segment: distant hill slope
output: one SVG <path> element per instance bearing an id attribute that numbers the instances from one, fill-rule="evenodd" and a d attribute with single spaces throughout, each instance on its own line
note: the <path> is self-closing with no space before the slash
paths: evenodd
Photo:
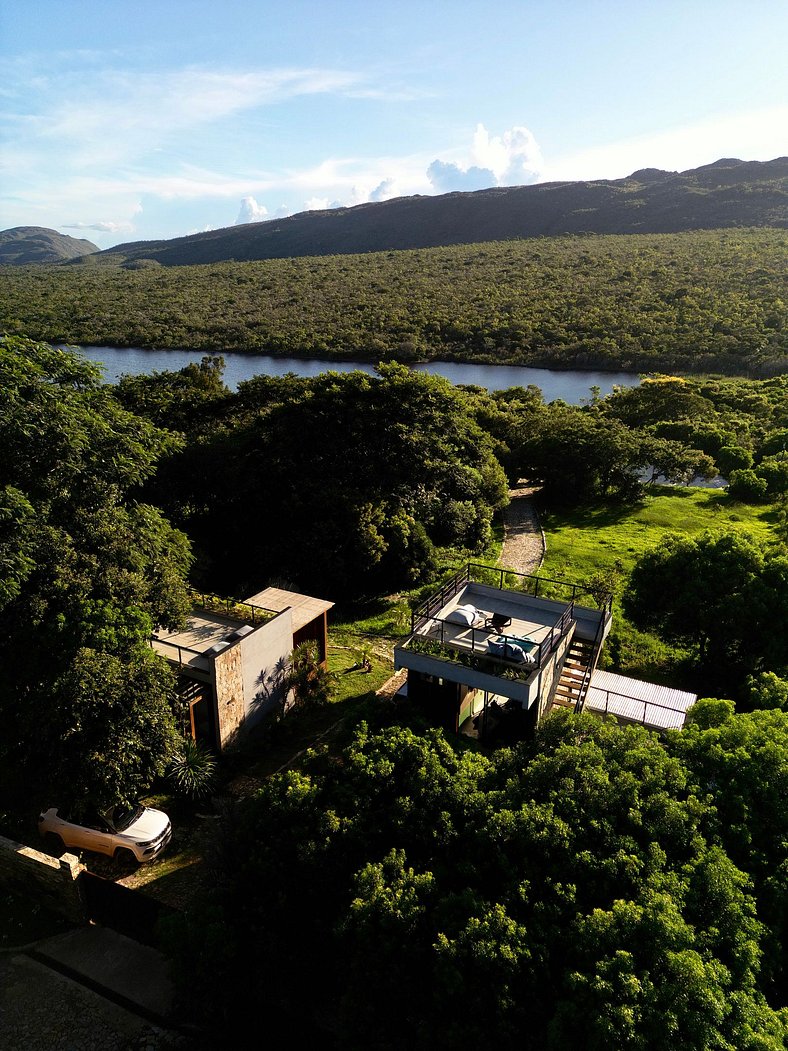
<path id="1" fill-rule="evenodd" d="M 99 247 L 86 239 L 74 238 L 51 229 L 29 226 L 22 226 L 0 232 L 0 265 L 23 265 L 39 263 L 55 263 L 99 252 Z"/>
<path id="2" fill-rule="evenodd" d="M 664 233 L 732 227 L 788 227 L 788 156 L 766 162 L 746 162 L 729 158 L 683 173 L 646 169 L 616 181 L 550 183 L 432 196 L 416 196 L 346 208 L 301 213 L 288 218 L 221 229 L 170 240 L 128 243 L 93 256 L 90 262 L 152 260 L 168 266 L 397 250 L 581 233 Z"/>

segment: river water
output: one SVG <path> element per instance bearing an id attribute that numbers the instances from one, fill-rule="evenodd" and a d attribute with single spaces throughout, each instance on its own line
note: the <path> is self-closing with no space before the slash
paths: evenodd
<path id="1" fill-rule="evenodd" d="M 441 362 L 437 361 L 411 366 L 413 370 L 443 376 L 455 384 L 477 385 L 491 391 L 532 384 L 540 388 L 546 401 L 561 399 L 573 405 L 591 397 L 591 388 L 598 385 L 603 395 L 611 392 L 614 386 L 636 386 L 641 380 L 636 373 L 575 370 L 562 371 L 518 366 Z M 371 363 L 326 361 L 317 359 L 288 358 L 233 353 L 223 353 L 225 363 L 224 382 L 234 391 L 240 382 L 258 375 L 280 376 L 291 372 L 301 377 L 312 377 L 327 371 L 344 372 L 358 370 L 374 375 L 374 367 Z M 105 379 L 113 383 L 123 374 L 148 374 L 154 371 L 176 371 L 191 362 L 200 362 L 203 352 L 89 346 L 79 348 L 86 358 L 103 366 Z"/>

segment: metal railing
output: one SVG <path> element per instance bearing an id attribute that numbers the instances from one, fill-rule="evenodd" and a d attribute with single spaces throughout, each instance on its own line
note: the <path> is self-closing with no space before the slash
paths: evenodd
<path id="1" fill-rule="evenodd" d="M 570 603 L 540 643 L 532 643 L 535 652 L 533 661 L 521 664 L 491 654 L 486 650 L 491 633 L 489 628 L 470 628 L 470 653 L 494 668 L 519 673 L 518 678 L 528 678 L 535 671 L 541 668 L 574 623 L 574 603 Z M 419 629 L 430 623 L 429 634 L 415 629 L 405 646 L 418 652 L 418 640 L 439 645 L 447 660 L 462 664 L 461 654 L 469 652 L 467 646 L 459 646 L 446 641 L 446 626 L 456 631 L 457 625 L 438 617 L 422 615 L 419 620 Z M 519 645 L 519 637 L 501 635 L 515 645 Z M 432 634 L 434 626 L 439 626 L 439 638 Z M 417 647 L 411 646 L 412 642 L 417 642 Z"/>
<path id="2" fill-rule="evenodd" d="M 278 612 L 250 603 L 222 597 L 212 594 L 190 589 L 190 596 L 195 607 L 224 616 L 229 619 L 245 622 L 251 621 L 254 626 L 274 618 Z"/>
<path id="3" fill-rule="evenodd" d="M 430 619 L 469 583 L 488 583 L 491 579 L 498 582 L 490 585 L 501 590 L 518 590 L 537 597 L 541 597 L 556 600 L 555 596 L 544 593 L 554 589 L 564 589 L 566 597 L 557 599 L 575 604 L 579 596 L 586 595 L 591 597 L 604 614 L 603 619 L 611 614 L 613 595 L 585 585 L 532 574 L 527 574 L 499 567 L 491 567 L 477 562 L 470 562 L 414 610 L 411 617 L 411 633 L 415 633 L 425 620 Z M 512 576 L 519 587 L 509 589 L 505 586 Z"/>
<path id="4" fill-rule="evenodd" d="M 579 714 L 583 709 L 592 674 L 596 667 L 603 642 L 607 611 L 604 611 L 597 628 L 594 639 L 592 643 L 591 652 L 580 684 L 577 701 L 575 707 L 575 713 Z"/>
<path id="5" fill-rule="evenodd" d="M 564 592 L 564 597 L 557 600 L 576 602 L 580 596 L 587 595 L 592 598 L 598 607 L 608 613 L 612 608 L 612 594 L 590 585 L 552 578 L 537 574 L 529 574 L 500 567 L 492 567 L 471 561 L 466 568 L 469 582 L 489 583 L 490 577 L 498 579 L 497 586 L 499 590 L 518 590 L 534 596 L 556 600 L 556 595 L 546 593 L 556 588 Z M 515 578 L 515 587 L 505 587 L 511 577 Z"/>
<path id="6" fill-rule="evenodd" d="M 432 618 L 434 613 L 445 606 L 448 601 L 459 593 L 469 582 L 469 573 L 470 563 L 448 581 L 412 612 L 411 619 L 411 632 L 415 633 L 423 621 Z"/>

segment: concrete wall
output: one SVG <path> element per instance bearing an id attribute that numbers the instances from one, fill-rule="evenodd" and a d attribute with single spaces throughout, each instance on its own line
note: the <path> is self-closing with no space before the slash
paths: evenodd
<path id="1" fill-rule="evenodd" d="M 34 849 L 0 836 L 0 884 L 29 898 L 33 898 L 47 909 L 64 916 L 75 924 L 87 922 L 79 895 L 77 880 L 84 867 L 74 855 L 66 853 L 59 860 Z"/>
<path id="2" fill-rule="evenodd" d="M 292 612 L 288 609 L 264 624 L 238 644 L 242 659 L 244 714 L 248 725 L 253 725 L 256 720 L 283 703 L 282 674 L 282 662 L 287 660 L 293 648 Z"/>
<path id="3" fill-rule="evenodd" d="M 283 703 L 283 668 L 293 648 L 292 615 L 290 610 L 286 610 L 263 624 L 254 631 L 215 656 L 212 665 L 213 684 L 215 689 L 219 745 L 223 748 L 234 743 L 241 731 L 246 730 L 267 713 Z"/>
<path id="4" fill-rule="evenodd" d="M 536 696 L 536 671 L 526 680 L 510 680 L 434 656 L 394 646 L 394 670 L 405 668 L 448 681 L 462 684 L 472 689 L 482 690 L 516 700 L 524 707 L 530 706 Z"/>

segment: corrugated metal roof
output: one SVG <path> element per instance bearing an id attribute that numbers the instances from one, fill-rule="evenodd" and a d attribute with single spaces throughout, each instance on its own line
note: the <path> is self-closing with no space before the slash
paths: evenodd
<path id="1" fill-rule="evenodd" d="M 682 728 L 687 712 L 697 699 L 698 695 L 598 670 L 593 673 L 585 702 L 585 708 L 596 713 L 613 715 L 624 720 L 639 723 L 654 729 Z"/>

